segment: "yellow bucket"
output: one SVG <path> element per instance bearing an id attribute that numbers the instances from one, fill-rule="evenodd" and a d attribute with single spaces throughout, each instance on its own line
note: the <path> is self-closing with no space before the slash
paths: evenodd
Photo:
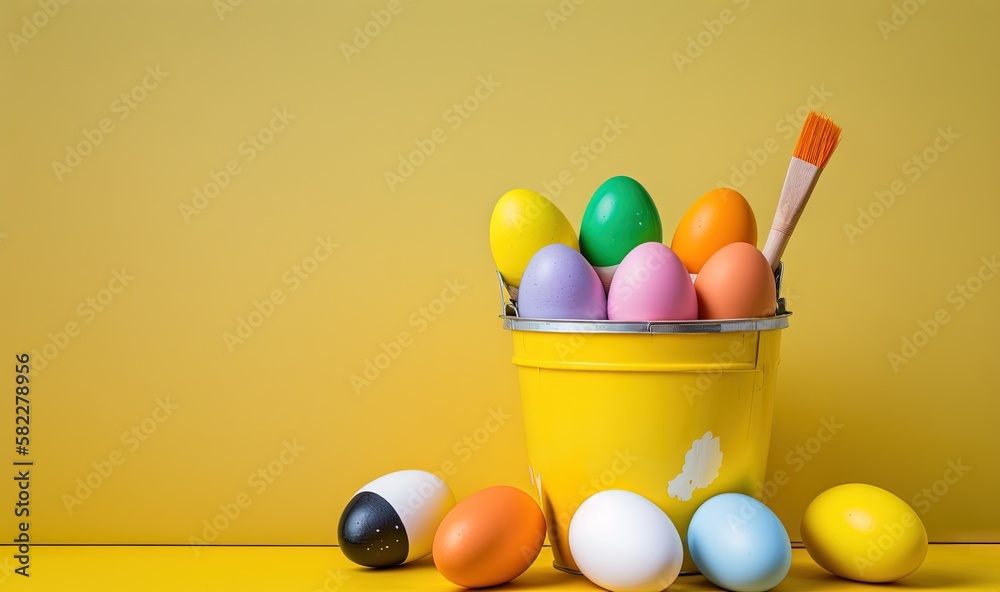
<path id="1" fill-rule="evenodd" d="M 769 318 L 717 321 L 652 322 L 572 321 L 518 319 L 515 306 L 505 305 L 504 328 L 512 331 L 524 415 L 530 475 L 546 518 L 556 568 L 579 574 L 568 545 L 568 530 L 573 513 L 591 494 L 608 489 L 624 489 L 643 495 L 661 507 L 677 527 L 684 545 L 683 573 L 697 573 L 686 547 L 687 527 L 697 507 L 711 497 L 724 492 L 740 492 L 760 498 L 767 465 L 781 329 L 788 327 L 788 313 Z"/>

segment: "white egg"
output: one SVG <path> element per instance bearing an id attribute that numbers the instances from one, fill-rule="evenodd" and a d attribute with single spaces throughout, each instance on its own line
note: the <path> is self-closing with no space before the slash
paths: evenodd
<path id="1" fill-rule="evenodd" d="M 589 580 L 602 587 L 615 592 L 657 592 L 670 586 L 679 574 L 683 559 L 683 548 L 678 531 L 667 515 L 651 501 L 635 493 L 622 490 L 607 490 L 593 495 L 582 504 L 571 520 L 569 531 L 569 543 L 572 556 L 580 570 Z"/>
<path id="2" fill-rule="evenodd" d="M 341 516 L 338 528 L 338 539 L 341 550 L 352 562 L 369 567 L 387 567 L 413 561 L 426 556 L 431 552 L 435 532 L 444 517 L 455 505 L 454 495 L 442 479 L 431 473 L 418 470 L 404 470 L 385 475 L 365 485 L 353 496 Z"/>

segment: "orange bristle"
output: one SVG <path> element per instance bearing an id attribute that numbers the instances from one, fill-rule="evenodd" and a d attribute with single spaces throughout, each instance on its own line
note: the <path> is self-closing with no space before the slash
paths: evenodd
<path id="1" fill-rule="evenodd" d="M 811 111 L 804 122 L 800 136 L 793 152 L 793 156 L 823 169 L 831 157 L 839 142 L 841 130 L 828 116 Z"/>

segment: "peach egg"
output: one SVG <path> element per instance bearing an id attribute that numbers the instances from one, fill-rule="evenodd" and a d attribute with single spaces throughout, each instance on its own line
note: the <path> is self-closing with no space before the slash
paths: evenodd
<path id="1" fill-rule="evenodd" d="M 772 316 L 776 313 L 777 297 L 774 275 L 764 255 L 753 245 L 742 242 L 734 242 L 721 248 L 703 266 L 694 283 L 698 301 L 699 318 L 710 319 L 754 318 Z"/>

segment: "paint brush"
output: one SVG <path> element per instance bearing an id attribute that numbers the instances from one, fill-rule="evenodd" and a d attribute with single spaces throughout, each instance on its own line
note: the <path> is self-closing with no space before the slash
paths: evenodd
<path id="1" fill-rule="evenodd" d="M 839 143 L 841 130 L 829 117 L 814 112 L 809 113 L 805 121 L 788 169 L 770 231 L 762 251 L 771 266 L 772 270 L 776 271 L 784 251 L 798 221 L 814 189 L 819 177 Z"/>

